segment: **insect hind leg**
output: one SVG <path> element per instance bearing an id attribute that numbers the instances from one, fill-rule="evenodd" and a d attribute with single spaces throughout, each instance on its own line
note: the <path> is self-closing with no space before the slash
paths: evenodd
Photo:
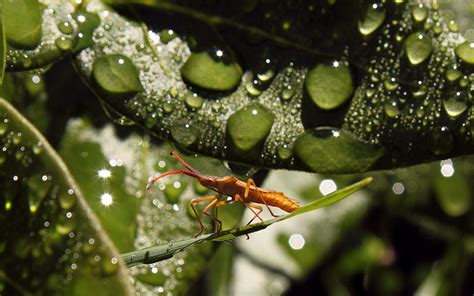
<path id="1" fill-rule="evenodd" d="M 253 187 L 257 188 L 257 186 L 253 179 L 249 178 L 247 181 L 245 190 L 244 195 L 244 199 L 247 200 L 250 190 L 250 186 L 255 186 Z M 270 213 L 273 217 L 277 217 L 279 216 L 273 213 L 273 212 L 266 202 L 265 198 L 261 195 L 259 195 L 260 200 L 263 202 Z"/>

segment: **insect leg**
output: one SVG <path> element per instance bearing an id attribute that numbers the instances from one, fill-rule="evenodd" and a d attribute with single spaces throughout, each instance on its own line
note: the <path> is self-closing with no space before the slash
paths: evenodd
<path id="1" fill-rule="evenodd" d="M 194 236 L 196 237 L 200 235 L 203 231 L 205 227 L 201 220 L 199 215 L 194 206 L 194 204 L 214 199 L 217 197 L 214 195 L 210 196 L 208 196 L 200 198 L 194 199 L 192 200 L 190 204 L 193 211 L 200 225 L 200 231 Z"/>
<path id="2" fill-rule="evenodd" d="M 248 205 L 249 207 L 257 209 L 257 214 L 245 225 L 250 225 L 255 219 L 256 218 L 258 217 L 261 221 L 262 222 L 264 221 L 257 215 L 260 214 L 263 210 L 263 208 L 261 206 L 254 204 L 249 203 Z"/>
<path id="3" fill-rule="evenodd" d="M 216 221 L 218 222 L 219 226 L 217 230 L 217 232 L 220 232 L 222 229 L 222 220 L 221 222 L 218 218 L 217 220 L 217 211 L 218 207 L 228 204 L 234 200 L 223 200 L 225 201 L 220 201 L 215 205 L 216 211 Z"/>
<path id="4" fill-rule="evenodd" d="M 254 180 L 250 178 L 247 180 L 246 187 L 244 195 L 244 198 L 247 199 L 250 190 L 250 186 L 255 186 L 253 187 L 257 188 L 257 186 L 254 181 Z M 259 195 L 259 197 L 270 213 L 273 217 L 278 217 L 278 215 L 276 215 L 273 213 L 271 209 L 266 202 L 266 201 L 262 195 Z"/>
<path id="5" fill-rule="evenodd" d="M 251 221 L 252 221 L 256 218 L 258 218 L 262 223 L 263 221 L 263 220 L 259 215 L 261 211 L 260 210 L 257 214 L 253 208 L 255 208 L 256 207 L 251 207 L 247 201 L 241 198 L 239 194 L 236 194 L 234 197 L 235 200 L 238 201 L 242 202 L 246 208 L 248 208 L 254 215 L 254 216 Z"/>
<path id="6" fill-rule="evenodd" d="M 215 195 L 214 198 L 215 198 L 211 203 L 207 205 L 203 211 L 204 214 L 212 218 L 217 224 L 217 226 L 219 232 L 222 227 L 222 223 L 218 218 L 211 215 L 210 215 L 208 211 L 213 207 L 216 207 L 219 202 L 219 201 L 222 196 L 223 195 Z"/>

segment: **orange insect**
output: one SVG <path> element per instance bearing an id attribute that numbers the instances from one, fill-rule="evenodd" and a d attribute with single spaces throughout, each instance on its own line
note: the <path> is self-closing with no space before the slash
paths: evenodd
<path id="1" fill-rule="evenodd" d="M 240 180 L 233 176 L 226 176 L 222 177 L 214 176 L 206 176 L 201 174 L 184 161 L 176 152 L 169 153 L 178 160 L 187 170 L 175 170 L 167 172 L 153 178 L 147 186 L 148 189 L 161 178 L 171 175 L 180 174 L 184 174 L 195 178 L 199 183 L 208 188 L 214 190 L 217 194 L 191 200 L 191 207 L 195 214 L 200 225 L 200 231 L 195 235 L 198 236 L 204 231 L 204 226 L 194 206 L 195 204 L 206 201 L 211 201 L 204 209 L 203 213 L 216 221 L 218 225 L 218 232 L 222 227 L 222 222 L 215 217 L 209 216 L 209 210 L 213 207 L 217 208 L 235 201 L 243 203 L 245 207 L 252 211 L 254 217 L 246 224 L 248 225 L 257 217 L 262 223 L 263 221 L 259 215 L 264 209 L 260 206 L 253 203 L 265 204 L 272 216 L 276 217 L 268 206 L 272 206 L 277 207 L 287 212 L 293 212 L 301 206 L 295 201 L 288 197 L 283 193 L 265 189 L 256 186 L 255 182 L 251 178 L 246 182 Z M 231 200 L 220 200 L 224 196 L 230 196 Z"/>

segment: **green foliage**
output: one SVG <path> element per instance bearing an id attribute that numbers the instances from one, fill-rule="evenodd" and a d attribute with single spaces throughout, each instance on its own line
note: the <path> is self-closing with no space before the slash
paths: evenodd
<path id="1" fill-rule="evenodd" d="M 5 30 L 8 43 L 15 47 L 27 49 L 33 49 L 38 46 L 41 39 L 41 22 L 42 8 L 38 0 L 18 0 L 14 1 L 6 0 L 3 5 L 2 22 Z"/>
<path id="2" fill-rule="evenodd" d="M 47 293 L 80 293 L 84 290 L 94 289 L 98 293 L 105 293 L 112 288 L 120 295 L 127 295 L 130 289 L 123 266 L 119 259 L 116 249 L 99 227 L 97 220 L 85 202 L 82 193 L 61 159 L 42 135 L 6 101 L 1 98 L 0 103 L 2 146 L 8 148 L 3 150 L 0 161 L 3 168 L 0 183 L 2 193 L 0 204 L 2 231 L 1 242 L 3 254 L 8 254 L 0 264 L 2 272 L 0 277 L 10 284 L 4 293 L 32 293 L 36 291 Z M 83 287 L 81 292 L 77 287 Z"/>
<path id="3" fill-rule="evenodd" d="M 188 176 L 173 176 L 160 181 L 149 191 L 144 190 L 148 177 L 181 167 L 168 151 L 184 148 L 184 159 L 204 174 L 265 180 L 265 171 L 256 168 L 282 168 L 332 174 L 355 173 L 394 168 L 473 153 L 473 44 L 437 4 L 421 4 L 417 1 L 273 1 L 105 0 L 73 1 L 4 0 L 2 4 L 0 39 L 0 118 L 0 256 L 0 294 L 131 294 L 130 281 L 138 294 L 224 294 L 242 282 L 234 266 L 243 259 L 271 274 L 267 289 L 254 294 L 277 293 L 289 285 L 288 294 L 298 294 L 299 285 L 313 285 L 326 294 L 461 294 L 472 289 L 469 278 L 474 250 L 470 177 L 474 176 L 468 160 L 438 163 L 379 175 L 368 192 L 314 213 L 300 214 L 336 201 L 366 183 L 347 186 L 361 176 L 334 177 L 322 181 L 313 176 L 270 173 L 263 187 L 279 190 L 307 204 L 298 211 L 263 223 L 240 227 L 244 206 L 238 203 L 218 209 L 225 231 L 214 235 L 212 221 L 204 218 L 207 235 L 190 239 L 199 229 L 189 205 L 190 199 L 213 194 Z M 132 264 L 147 262 L 125 270 L 116 249 Z M 251 232 L 251 239 L 232 246 L 230 240 Z M 86 91 L 81 78 L 99 98 L 99 103 Z M 272 223 L 299 215 L 292 220 L 274 224 L 270 230 L 260 231 Z M 327 197 L 328 184 L 342 189 Z M 226 162 L 195 155 L 190 152 L 216 157 Z M 258 238 L 267 234 L 264 250 Z M 276 260 L 275 253 L 283 254 L 287 261 Z M 173 148 L 160 141 L 167 140 L 178 146 Z M 73 59 L 73 66 L 60 61 Z M 121 126 L 107 124 L 111 119 Z"/>

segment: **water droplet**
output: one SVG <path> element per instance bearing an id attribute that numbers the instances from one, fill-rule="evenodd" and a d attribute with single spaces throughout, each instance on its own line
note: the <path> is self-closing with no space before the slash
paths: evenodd
<path id="1" fill-rule="evenodd" d="M 283 100 L 288 100 L 292 98 L 295 92 L 291 86 L 290 86 L 286 88 L 284 88 L 281 92 L 281 96 Z"/>
<path id="2" fill-rule="evenodd" d="M 448 23 L 448 27 L 451 32 L 458 32 L 459 30 L 457 23 L 453 20 L 450 20 Z"/>
<path id="3" fill-rule="evenodd" d="M 118 54 L 111 54 L 113 55 L 108 55 L 97 58 L 94 63 L 92 73 L 94 80 L 101 90 L 111 95 L 131 95 L 141 91 L 143 89 L 138 76 L 138 70 L 128 57 Z"/>
<path id="4" fill-rule="evenodd" d="M 52 184 L 47 175 L 42 174 L 36 174 L 28 178 L 27 182 L 28 192 L 28 197 L 30 212 L 35 213 L 46 196 Z"/>
<path id="5" fill-rule="evenodd" d="M 168 114 L 170 114 L 174 109 L 174 105 L 168 102 L 166 102 L 161 106 L 163 107 L 163 111 Z"/>
<path id="6" fill-rule="evenodd" d="M 425 35 L 421 33 L 412 33 L 407 39 L 405 43 L 405 47 L 407 56 L 411 64 L 417 65 L 423 62 L 431 55 L 432 49 L 432 44 L 430 38 Z"/>
<path id="7" fill-rule="evenodd" d="M 59 37 L 55 40 L 55 44 L 59 49 L 63 51 L 67 51 L 71 50 L 73 45 L 73 41 L 70 37 L 62 36 L 60 37 Z"/>
<path id="8" fill-rule="evenodd" d="M 449 153 L 453 149 L 454 145 L 454 137 L 450 129 L 446 126 L 442 126 L 434 129 L 431 134 L 429 140 L 429 145 L 431 152 L 435 155 L 443 155 Z"/>
<path id="9" fill-rule="evenodd" d="M 395 99 L 389 99 L 384 105 L 384 109 L 385 113 L 387 116 L 392 118 L 397 116 L 400 112 L 399 106 L 398 105 L 398 101 Z"/>
<path id="10" fill-rule="evenodd" d="M 363 141 L 353 134 L 347 131 L 327 127 L 324 127 L 308 130 L 298 137 L 294 145 L 296 154 L 303 164 L 314 172 L 325 173 L 358 173 L 366 171 L 374 167 L 377 161 L 384 153 L 382 148 Z"/>
<path id="11" fill-rule="evenodd" d="M 277 154 L 280 159 L 282 160 L 286 160 L 290 159 L 293 154 L 293 150 L 291 146 L 286 144 L 281 144 L 283 145 L 278 146 L 277 150 Z"/>
<path id="12" fill-rule="evenodd" d="M 68 210 L 72 209 L 76 202 L 76 195 L 75 195 L 73 190 L 69 190 L 66 192 L 61 192 L 58 197 L 58 200 L 59 204 L 64 210 Z"/>
<path id="13" fill-rule="evenodd" d="M 474 65 L 474 42 L 469 42 L 467 41 L 463 43 L 458 45 L 455 50 L 457 56 L 463 61 L 471 65 Z"/>
<path id="14" fill-rule="evenodd" d="M 330 64 L 319 64 L 308 72 L 305 83 L 306 89 L 315 105 L 324 110 L 331 110 L 339 107 L 343 104 L 350 98 L 353 91 L 353 82 L 349 67 L 336 61 Z"/>
<path id="15" fill-rule="evenodd" d="M 227 91 L 236 87 L 239 83 L 243 74 L 240 66 L 236 61 L 233 54 L 229 50 L 225 50 L 220 48 L 215 47 L 208 51 L 192 53 L 184 65 L 182 66 L 181 71 L 183 78 L 192 84 L 209 90 L 222 91 Z"/>
<path id="16" fill-rule="evenodd" d="M 454 81 L 460 78 L 462 74 L 457 68 L 450 68 L 446 70 L 445 75 L 446 79 L 450 81 Z"/>
<path id="17" fill-rule="evenodd" d="M 170 127 L 170 131 L 173 138 L 176 142 L 185 147 L 187 147 L 193 144 L 197 139 L 199 135 L 199 133 L 197 129 L 190 124 L 188 123 L 178 123 L 176 124 L 175 124 Z"/>
<path id="18" fill-rule="evenodd" d="M 102 260 L 102 264 L 101 266 L 104 273 L 109 275 L 114 273 L 118 271 L 119 266 L 118 265 L 118 259 L 114 257 L 110 259 L 108 259 Z"/>
<path id="19" fill-rule="evenodd" d="M 248 81 L 245 85 L 245 87 L 250 96 L 258 96 L 262 93 L 261 92 L 259 85 L 261 82 L 258 80 L 254 79 L 250 81 Z"/>
<path id="20" fill-rule="evenodd" d="M 69 21 L 64 21 L 60 23 L 59 23 L 58 27 L 60 31 L 64 34 L 68 34 L 69 35 L 73 33 L 74 32 L 74 28 L 73 27 Z"/>
<path id="21" fill-rule="evenodd" d="M 358 23 L 358 28 L 360 33 L 366 36 L 372 34 L 376 30 L 382 25 L 384 21 L 386 16 L 386 12 L 381 3 L 374 3 L 369 5 L 363 17 Z"/>
<path id="22" fill-rule="evenodd" d="M 260 104 L 251 104 L 237 111 L 229 117 L 227 125 L 227 134 L 229 138 L 230 145 L 238 155 L 244 156 L 256 156 L 261 146 L 270 132 L 274 119 L 274 115 L 268 110 Z"/>
<path id="23" fill-rule="evenodd" d="M 171 29 L 164 29 L 160 31 L 160 40 L 165 44 L 169 43 L 172 40 L 177 37 L 176 33 Z"/>
<path id="24" fill-rule="evenodd" d="M 3 136 L 5 134 L 8 129 L 8 120 L 4 120 L 0 122 L 0 136 Z"/>
<path id="25" fill-rule="evenodd" d="M 428 10 L 426 6 L 420 3 L 420 4 L 413 8 L 412 12 L 412 16 L 415 21 L 420 22 L 424 22 L 428 15 Z"/>
<path id="26" fill-rule="evenodd" d="M 185 102 L 188 107 L 195 110 L 201 108 L 201 107 L 203 104 L 203 99 L 199 96 L 195 94 L 191 94 L 193 95 L 187 95 L 185 99 Z"/>
<path id="27" fill-rule="evenodd" d="M 73 231 L 76 225 L 74 216 L 70 216 L 68 217 L 67 218 L 66 213 L 59 216 L 56 221 L 56 225 L 55 227 L 57 232 L 62 235 L 66 235 Z"/>
<path id="28" fill-rule="evenodd" d="M 448 115 L 452 117 L 456 117 L 463 113 L 466 109 L 467 111 L 469 100 L 468 102 L 468 97 L 466 93 L 461 91 L 455 91 L 450 93 L 449 93 L 447 98 L 443 100 L 443 105 L 445 110 Z"/>

